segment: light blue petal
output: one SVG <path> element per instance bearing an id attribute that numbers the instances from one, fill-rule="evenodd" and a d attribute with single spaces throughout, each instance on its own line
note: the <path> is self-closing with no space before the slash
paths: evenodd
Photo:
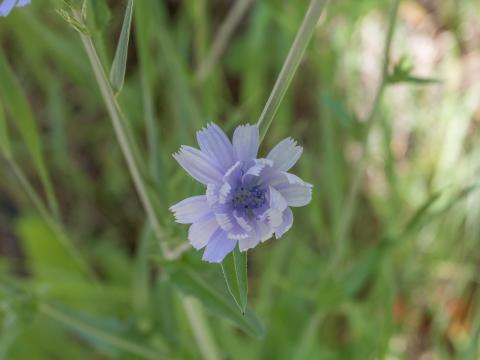
<path id="1" fill-rule="evenodd" d="M 248 238 L 242 239 L 239 240 L 239 248 L 241 252 L 245 252 L 249 249 L 256 247 L 257 245 L 260 241 L 260 237 L 254 232 L 252 232 Z"/>
<path id="2" fill-rule="evenodd" d="M 282 236 L 292 227 L 293 221 L 293 213 L 291 209 L 287 208 L 283 213 L 283 221 L 282 225 L 276 228 L 275 231 L 275 237 L 278 239 Z"/>
<path id="3" fill-rule="evenodd" d="M 280 171 L 288 171 L 292 167 L 293 167 L 300 157 L 303 151 L 303 148 L 297 145 L 296 141 L 290 138 L 286 138 L 276 145 L 270 152 L 266 158 L 274 161 L 274 168 Z"/>
<path id="4" fill-rule="evenodd" d="M 226 255 L 230 253 L 234 248 L 238 242 L 236 240 L 228 239 L 227 234 L 221 230 L 217 230 L 212 237 L 208 243 L 205 249 L 202 259 L 205 261 L 213 263 L 218 263 L 222 262 Z"/>
<path id="5" fill-rule="evenodd" d="M 234 153 L 238 160 L 242 160 L 244 161 L 248 160 L 255 159 L 257 156 L 259 145 L 259 128 L 255 125 L 242 125 L 237 127 L 234 133 L 233 137 L 233 141 Z"/>
<path id="6" fill-rule="evenodd" d="M 200 221 L 196 222 L 191 225 L 189 229 L 188 238 L 193 247 L 197 250 L 205 247 L 211 238 L 215 231 L 219 229 L 219 226 L 213 214 L 207 217 Z"/>
<path id="7" fill-rule="evenodd" d="M 17 2 L 16 7 L 22 7 L 26 5 L 30 4 L 31 1 L 29 0 L 18 0 L 18 4 Z"/>
<path id="8" fill-rule="evenodd" d="M 7 16 L 12 10 L 15 7 L 16 3 L 17 0 L 4 0 L 0 6 L 0 16 Z"/>
<path id="9" fill-rule="evenodd" d="M 279 211 L 282 212 L 287 208 L 287 202 L 283 195 L 276 189 L 272 187 L 269 187 L 269 199 L 270 197 L 269 203 L 271 208 Z"/>
<path id="10" fill-rule="evenodd" d="M 187 224 L 194 223 L 204 218 L 208 215 L 211 214 L 211 210 L 207 200 L 206 196 L 202 195 L 203 196 L 196 196 L 190 197 L 170 207 L 170 211 L 172 211 L 178 223 Z"/>
<path id="11" fill-rule="evenodd" d="M 229 139 L 220 127 L 212 123 L 197 133 L 197 140 L 201 150 L 203 152 L 216 161 L 224 171 L 228 170 L 235 162 L 233 147 Z"/>
<path id="12" fill-rule="evenodd" d="M 254 162 L 253 166 L 250 167 L 245 173 L 242 178 L 243 185 L 244 184 L 249 184 L 254 182 L 258 183 L 259 181 L 259 177 L 260 177 L 265 173 L 267 169 L 271 169 L 273 165 L 273 161 L 272 161 L 268 159 L 255 159 Z"/>
<path id="13" fill-rule="evenodd" d="M 173 155 L 179 164 L 196 180 L 206 185 L 211 183 L 216 184 L 221 182 L 223 174 L 211 158 L 199 150 L 188 146 L 182 146 L 179 152 Z"/>
<path id="14" fill-rule="evenodd" d="M 278 191 L 285 199 L 288 205 L 294 207 L 299 207 L 307 205 L 311 201 L 312 197 L 312 191 L 313 185 L 305 182 L 296 176 L 292 174 L 284 173 L 286 181 L 280 184 L 275 186 Z"/>

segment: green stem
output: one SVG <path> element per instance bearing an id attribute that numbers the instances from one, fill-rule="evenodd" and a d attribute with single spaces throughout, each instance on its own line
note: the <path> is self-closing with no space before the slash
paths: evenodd
<path id="1" fill-rule="evenodd" d="M 333 264 L 337 264 L 343 257 L 346 251 L 346 243 L 347 235 L 351 226 L 356 207 L 362 180 L 366 171 L 368 156 L 368 146 L 371 130 L 375 122 L 377 112 L 378 112 L 388 80 L 388 69 L 390 61 L 390 51 L 395 28 L 396 21 L 400 0 L 393 0 L 392 6 L 390 11 L 388 31 L 385 39 L 385 43 L 383 53 L 383 58 L 381 80 L 376 92 L 372 107 L 365 121 L 365 132 L 362 141 L 362 151 L 352 182 L 344 207 L 343 215 L 335 237 L 337 239 L 338 249 L 336 254 L 333 259 Z"/>
<path id="2" fill-rule="evenodd" d="M 170 258 L 170 253 L 164 241 L 164 237 L 156 214 L 152 203 L 148 194 L 147 188 L 141 175 L 139 166 L 136 161 L 133 150 L 124 127 L 125 122 L 122 112 L 108 80 L 91 38 L 86 34 L 79 32 L 83 44 L 87 53 L 103 98 L 110 116 L 111 121 L 119 144 L 125 159 L 136 190 L 146 214 L 155 236 L 159 242 L 161 250 L 166 258 Z"/>
<path id="3" fill-rule="evenodd" d="M 202 309 L 199 303 L 195 299 L 188 297 L 184 297 L 182 300 L 188 318 L 196 341 L 203 358 L 207 360 L 213 360 L 221 358 L 207 323 L 203 315 Z"/>
<path id="4" fill-rule="evenodd" d="M 78 249 L 74 245 L 66 233 L 62 225 L 58 223 L 54 217 L 49 212 L 47 207 L 43 203 L 41 199 L 36 192 L 21 169 L 11 157 L 7 157 L 7 161 L 11 168 L 14 174 L 39 213 L 47 225 L 54 233 L 60 242 L 80 268 L 91 280 L 96 281 L 96 277 L 88 264 L 84 259 Z"/>
<path id="5" fill-rule="evenodd" d="M 54 307 L 47 304 L 40 304 L 39 311 L 48 317 L 56 321 L 73 330 L 75 330 L 89 336 L 94 337 L 118 349 L 128 352 L 133 355 L 135 355 L 143 359 L 148 359 L 157 360 L 165 357 L 151 349 L 144 347 L 125 339 L 112 334 L 104 330 L 82 321 Z"/>
<path id="6" fill-rule="evenodd" d="M 268 100 L 261 114 L 257 124 L 260 130 L 260 138 L 263 139 L 270 125 L 287 90 L 299 65 L 320 16 L 328 0 L 311 0 L 310 4 L 304 17 L 303 21 L 292 45 Z"/>
<path id="7" fill-rule="evenodd" d="M 213 42 L 212 47 L 205 60 L 199 67 L 196 76 L 196 80 L 200 83 L 206 80 L 211 71 L 218 62 L 221 56 L 228 44 L 229 40 L 250 6 L 254 0 L 237 0 L 233 7 L 220 27 L 218 32 Z"/>

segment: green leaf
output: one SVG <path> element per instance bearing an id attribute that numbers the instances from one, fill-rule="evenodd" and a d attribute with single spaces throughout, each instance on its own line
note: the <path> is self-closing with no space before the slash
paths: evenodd
<path id="1" fill-rule="evenodd" d="M 77 333 L 94 346 L 106 345 L 111 347 L 134 355 L 138 358 L 145 359 L 161 359 L 170 357 L 144 344 L 137 338 L 131 338 L 127 333 L 128 329 L 118 322 L 107 319 L 96 317 L 70 309 L 65 306 L 54 306 L 46 304 L 40 304 L 40 311 L 48 317 L 60 323 L 69 329 Z"/>
<path id="2" fill-rule="evenodd" d="M 179 289 L 184 294 L 196 297 L 202 302 L 205 307 L 211 314 L 226 318 L 243 330 L 253 336 L 261 338 L 264 334 L 264 330 L 263 326 L 251 309 L 247 307 L 245 314 L 241 314 L 234 303 L 228 299 L 228 295 L 222 293 L 212 286 L 191 270 L 184 267 L 171 265 L 170 270 L 170 274 L 172 281 Z"/>
<path id="3" fill-rule="evenodd" d="M 124 82 L 126 68 L 128 49 L 130 34 L 131 25 L 133 12 L 133 0 L 129 0 L 126 10 L 119 40 L 116 51 L 111 70 L 110 75 L 110 80 L 113 89 L 115 93 L 120 92 L 123 86 Z"/>
<path id="4" fill-rule="evenodd" d="M 232 253 L 228 255 L 226 259 L 221 264 L 223 273 L 228 290 L 234 299 L 242 314 L 245 314 L 248 298 L 248 289 L 247 266 L 247 252 L 240 252 L 237 245 Z"/>
<path id="5" fill-rule="evenodd" d="M 0 102 L 0 151 L 5 155 L 3 156 L 10 157 L 11 155 L 11 149 L 6 118 L 3 106 L 1 100 Z"/>
<path id="6" fill-rule="evenodd" d="M 36 169 L 39 175 L 46 192 L 49 204 L 54 213 L 58 213 L 57 209 L 57 205 L 52 185 L 43 154 L 43 148 L 39 131 L 36 124 L 34 117 L 26 97 L 15 75 L 2 51 L 0 49 L 0 99 L 12 116 L 29 151 Z"/>

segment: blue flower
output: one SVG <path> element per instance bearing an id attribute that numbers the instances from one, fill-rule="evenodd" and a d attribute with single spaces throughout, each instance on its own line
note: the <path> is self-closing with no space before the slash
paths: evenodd
<path id="1" fill-rule="evenodd" d="M 0 5 L 0 16 L 7 16 L 12 11 L 14 7 L 21 7 L 26 5 L 30 3 L 30 0 L 3 0 Z"/>
<path id="2" fill-rule="evenodd" d="M 206 186 L 206 195 L 188 197 L 170 208 L 178 223 L 191 224 L 187 238 L 195 249 L 205 248 L 203 259 L 208 262 L 219 262 L 239 244 L 239 249 L 243 252 L 269 239 L 274 235 L 278 239 L 292 227 L 293 215 L 290 207 L 298 207 L 306 205 L 311 201 L 312 186 L 286 171 L 293 167 L 302 154 L 302 148 L 291 138 L 285 139 L 275 146 L 265 158 L 257 158 L 259 143 L 259 128 L 254 125 L 238 126 L 233 135 L 233 144 L 221 129 L 216 124 L 211 124 L 197 133 L 200 150 L 189 146 L 184 146 L 173 156 L 177 161 L 192 177 Z"/>

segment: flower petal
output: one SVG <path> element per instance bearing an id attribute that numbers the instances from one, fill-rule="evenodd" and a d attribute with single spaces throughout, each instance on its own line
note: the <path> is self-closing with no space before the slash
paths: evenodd
<path id="1" fill-rule="evenodd" d="M 208 184 L 213 183 L 213 184 L 220 183 L 223 175 L 220 170 L 212 160 L 211 158 L 199 150 L 188 146 L 182 146 L 179 152 L 173 155 L 179 164 L 196 180 L 204 184 Z"/>
<path id="2" fill-rule="evenodd" d="M 26 5 L 30 4 L 31 1 L 29 0 L 18 0 L 18 4 L 17 2 L 16 7 L 22 7 Z"/>
<path id="3" fill-rule="evenodd" d="M 200 221 L 196 222 L 191 225 L 189 229 L 188 238 L 193 247 L 198 250 L 206 246 L 208 242 L 212 236 L 219 227 L 215 217 L 212 215 Z"/>
<path id="4" fill-rule="evenodd" d="M 300 180 L 292 183 L 290 182 L 283 183 L 275 187 L 278 191 L 284 198 L 289 206 L 295 207 L 299 207 L 307 205 L 311 201 L 312 195 L 312 191 L 313 185 L 305 182 L 298 178 Z M 293 179 L 294 175 L 290 174 L 290 179 Z"/>
<path id="5" fill-rule="evenodd" d="M 7 16 L 12 10 L 15 7 L 16 3 L 17 0 L 3 0 L 2 4 L 0 6 L 0 15 L 3 16 Z"/>
<path id="6" fill-rule="evenodd" d="M 194 223 L 202 219 L 211 213 L 211 210 L 207 200 L 206 196 L 202 195 L 203 196 L 196 196 L 190 197 L 170 207 L 170 211 L 172 211 L 178 223 L 187 224 Z"/>
<path id="7" fill-rule="evenodd" d="M 275 237 L 278 239 L 282 236 L 292 227 L 293 221 L 293 213 L 291 209 L 290 208 L 286 208 L 282 215 L 283 221 L 283 222 L 280 226 L 275 229 Z"/>
<path id="8" fill-rule="evenodd" d="M 241 252 L 247 251 L 249 249 L 253 248 L 260 242 L 260 238 L 257 234 L 256 232 L 252 232 L 249 236 L 243 239 L 239 239 L 239 248 Z"/>
<path id="9" fill-rule="evenodd" d="M 213 263 L 220 263 L 225 257 L 228 254 L 233 250 L 237 243 L 237 241 L 228 238 L 226 233 L 219 228 L 213 235 L 207 245 L 204 252 L 202 259 L 205 261 Z"/>
<path id="10" fill-rule="evenodd" d="M 233 147 L 230 141 L 221 128 L 212 123 L 205 128 L 198 132 L 197 133 L 197 140 L 201 150 L 203 152 L 216 161 L 221 167 L 223 171 L 225 171 L 232 166 L 235 162 Z"/>
<path id="11" fill-rule="evenodd" d="M 272 161 L 268 159 L 256 159 L 253 164 L 245 173 L 242 178 L 243 185 L 244 184 L 250 184 L 254 182 L 258 182 L 259 178 L 264 174 L 267 169 L 271 169 L 273 165 L 273 161 Z"/>
<path id="12" fill-rule="evenodd" d="M 259 128 L 255 125 L 242 125 L 237 127 L 234 133 L 233 138 L 233 143 L 234 151 L 235 155 L 238 160 L 248 160 L 255 159 L 257 156 L 259 145 Z"/>
<path id="13" fill-rule="evenodd" d="M 282 212 L 286 209 L 287 205 L 287 201 L 286 200 L 279 191 L 272 187 L 269 187 L 269 196 L 270 200 L 269 201 L 271 210 L 272 209 L 278 210 Z"/>
<path id="14" fill-rule="evenodd" d="M 280 171 L 288 171 L 292 167 L 293 167 L 300 157 L 303 151 L 303 148 L 297 145 L 296 141 L 290 138 L 286 138 L 276 145 L 270 152 L 266 158 L 274 161 L 274 168 Z"/>

